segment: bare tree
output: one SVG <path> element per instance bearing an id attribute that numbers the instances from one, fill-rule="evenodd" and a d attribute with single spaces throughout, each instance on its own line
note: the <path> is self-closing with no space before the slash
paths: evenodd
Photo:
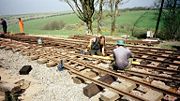
<path id="1" fill-rule="evenodd" d="M 162 13 L 162 18 L 161 16 L 162 22 L 161 33 L 158 33 L 157 36 L 162 38 L 165 39 L 169 39 L 180 40 L 180 33 L 179 35 L 180 31 L 180 0 L 159 0 L 159 2 L 164 1 L 164 3 Z"/>
<path id="2" fill-rule="evenodd" d="M 102 9 L 104 5 L 104 4 L 108 4 L 110 8 L 110 12 L 112 12 L 110 14 L 112 23 L 111 21 L 111 33 L 114 33 L 116 26 L 115 27 L 116 17 L 119 13 L 118 6 L 120 2 L 120 0 L 99 0 L 96 2 L 99 2 L 99 8 L 97 20 L 97 24 L 98 24 L 97 28 L 97 32 L 101 34 L 102 33 L 101 30 L 102 17 L 103 15 Z"/>
<path id="3" fill-rule="evenodd" d="M 94 4 L 94 0 L 59 0 L 61 1 L 65 1 L 72 9 L 75 13 L 82 21 L 86 23 L 88 29 L 88 33 L 94 34 L 93 33 L 92 24 L 92 19 L 95 9 Z"/>
<path id="4" fill-rule="evenodd" d="M 164 0 L 162 0 L 161 3 L 160 10 L 159 8 L 159 13 L 156 26 L 155 33 L 155 37 L 158 31 L 159 25 L 159 24 L 162 12 L 163 4 L 164 4 Z"/>
<path id="5" fill-rule="evenodd" d="M 180 0 L 167 0 L 165 3 L 165 7 L 166 11 L 163 12 L 163 19 L 162 17 L 163 21 L 164 29 L 163 29 L 165 33 L 169 36 L 171 37 L 169 38 L 180 40 L 179 37 L 180 39 L 180 35 L 178 31 L 179 29 L 180 31 L 180 8 L 178 8 L 179 6 L 178 7 L 177 2 L 180 2 Z"/>
<path id="6" fill-rule="evenodd" d="M 116 17 L 120 15 L 120 11 L 119 13 L 120 9 L 119 11 L 119 6 L 124 4 L 128 2 L 130 0 L 109 0 L 109 4 L 111 15 L 110 13 L 111 17 L 111 34 L 112 36 L 115 32 L 116 26 Z"/>
<path id="7" fill-rule="evenodd" d="M 97 22 L 98 26 L 97 24 L 97 33 L 102 34 L 101 28 L 102 24 L 101 26 L 102 22 L 101 20 L 102 20 L 103 11 L 102 13 L 103 9 L 103 1 L 105 0 L 99 0 L 99 9 Z"/>
<path id="8" fill-rule="evenodd" d="M 111 34 L 112 36 L 115 31 L 116 25 L 115 26 L 116 22 L 116 16 L 118 12 L 119 4 L 121 0 L 109 0 L 109 3 L 111 15 Z"/>

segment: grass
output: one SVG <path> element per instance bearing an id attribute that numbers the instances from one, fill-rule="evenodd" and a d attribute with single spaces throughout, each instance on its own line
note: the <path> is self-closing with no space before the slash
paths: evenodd
<path id="1" fill-rule="evenodd" d="M 176 48 L 174 46 L 180 47 L 180 42 L 178 41 L 164 41 L 160 43 L 160 45 L 159 43 L 157 47 L 160 47 L 164 49 L 172 49 L 176 50 Z"/>
<path id="2" fill-rule="evenodd" d="M 155 28 L 156 22 L 155 15 L 155 11 L 153 10 L 142 10 L 138 11 L 125 11 L 121 12 L 120 16 L 118 18 L 117 16 L 116 23 L 117 27 L 116 31 L 117 29 L 116 35 L 120 36 L 124 34 L 129 34 L 131 35 L 133 27 L 134 27 L 134 30 L 139 32 L 139 31 L 141 32 L 142 31 L 146 33 L 147 29 L 154 30 Z M 106 29 L 110 30 L 111 19 L 110 18 L 106 18 L 104 21 L 104 26 L 105 24 Z M 107 32 L 103 32 L 106 33 L 110 33 L 110 31 L 105 31 Z M 137 19 L 140 18 L 139 20 Z"/>
<path id="3" fill-rule="evenodd" d="M 35 35 L 39 34 L 44 35 L 42 34 L 49 35 L 55 35 L 59 36 L 64 35 L 66 36 L 73 33 L 73 30 L 43 30 L 44 24 L 45 26 L 48 22 L 55 21 L 60 21 L 60 20 L 64 22 L 68 25 L 69 24 L 73 24 L 78 22 L 80 20 L 73 14 L 72 16 L 71 14 L 69 15 L 58 16 L 41 19 L 38 19 L 27 21 L 24 22 L 25 28 L 24 28 L 26 33 L 34 34 Z M 19 32 L 19 28 L 18 24 L 13 24 L 9 26 L 8 31 L 14 33 L 15 33 Z"/>
<path id="4" fill-rule="evenodd" d="M 58 36 L 62 36 L 66 37 L 70 35 L 81 34 L 85 33 L 85 28 L 81 20 L 74 14 L 71 14 L 67 15 L 57 16 L 39 19 L 37 19 L 26 21 L 24 22 L 25 28 L 25 32 L 28 33 L 36 35 L 47 35 Z M 137 30 L 142 29 L 140 30 L 146 32 L 147 28 L 154 29 L 155 27 L 155 23 L 156 23 L 154 19 L 155 15 L 154 14 L 155 11 L 149 10 L 141 10 L 139 11 L 126 11 L 120 12 L 120 16 L 118 17 L 117 18 L 116 23 L 117 27 L 116 34 L 118 36 L 120 36 L 124 34 L 130 34 L 135 22 L 136 21 L 135 30 Z M 44 30 L 43 27 L 48 23 L 52 21 L 63 21 L 66 25 L 67 26 L 73 26 L 73 28 L 65 28 L 61 30 Z M 111 22 L 110 17 L 105 17 L 107 18 L 103 19 L 103 25 L 102 30 L 104 35 L 110 35 L 110 26 Z M 17 23 L 15 24 L 10 24 L 8 27 L 8 31 L 14 33 L 15 33 L 19 32 L 19 28 Z M 93 23 L 93 28 L 95 34 L 96 32 L 96 28 L 97 24 L 96 19 Z M 142 18 L 138 20 L 138 22 L 136 22 L 138 18 L 140 17 Z M 142 17 L 141 16 L 144 14 L 144 16 Z M 145 13 L 146 12 L 148 13 Z"/>

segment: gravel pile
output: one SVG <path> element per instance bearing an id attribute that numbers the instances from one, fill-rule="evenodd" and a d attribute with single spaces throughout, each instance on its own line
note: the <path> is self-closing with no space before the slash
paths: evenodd
<path id="1" fill-rule="evenodd" d="M 47 68 L 46 65 L 43 65 L 39 64 L 35 61 L 30 61 L 28 58 L 28 57 L 23 56 L 19 53 L 13 53 L 12 51 L 1 49 L 0 52 L 0 65 L 1 65 L 9 71 L 9 75 L 16 75 L 20 78 L 30 78 L 36 81 L 37 82 L 31 81 L 30 87 L 25 91 L 25 92 L 22 96 L 22 97 L 24 100 L 25 101 L 88 101 L 89 99 L 88 97 L 84 96 L 83 91 L 83 87 L 87 86 L 84 84 L 74 84 L 72 80 L 70 75 L 67 70 L 61 71 L 57 71 L 57 68 L 55 67 L 51 68 Z M 31 71 L 28 75 L 22 76 L 24 75 L 19 75 L 19 70 L 25 65 L 31 65 L 33 69 Z"/>

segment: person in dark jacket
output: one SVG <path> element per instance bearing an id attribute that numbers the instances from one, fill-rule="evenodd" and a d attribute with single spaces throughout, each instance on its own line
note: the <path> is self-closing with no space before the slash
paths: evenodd
<path id="1" fill-rule="evenodd" d="M 105 37 L 103 36 L 99 36 L 101 37 L 97 37 L 90 39 L 90 41 L 88 47 L 90 50 L 90 54 L 93 55 L 101 55 L 105 56 Z"/>
<path id="2" fill-rule="evenodd" d="M 7 33 L 7 23 L 2 17 L 1 20 L 1 26 L 2 24 L 4 34 Z"/>

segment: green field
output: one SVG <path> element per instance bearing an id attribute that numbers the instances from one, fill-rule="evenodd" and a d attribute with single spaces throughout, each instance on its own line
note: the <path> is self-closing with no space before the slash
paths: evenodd
<path id="1" fill-rule="evenodd" d="M 75 14 L 69 14 L 67 15 L 62 15 L 44 18 L 31 20 L 27 21 L 24 22 L 25 28 L 25 33 L 27 33 L 35 35 L 44 35 L 61 36 L 66 37 L 70 35 L 80 34 L 84 34 L 85 32 L 86 27 L 85 26 L 79 19 Z M 134 31 L 137 32 L 146 32 L 147 29 L 151 29 L 154 30 L 156 22 L 155 19 L 155 11 L 149 10 L 140 10 L 138 11 L 124 11 L 120 12 L 120 16 L 117 17 L 116 23 L 117 27 L 116 34 L 118 36 L 125 34 L 131 34 L 133 27 L 135 24 Z M 61 21 L 65 23 L 65 27 L 63 29 L 59 30 L 47 30 L 43 29 L 45 25 L 53 21 Z M 111 22 L 110 17 L 104 17 L 103 19 L 102 26 L 102 30 L 104 35 L 110 35 L 110 24 Z M 20 32 L 19 31 L 18 24 L 16 23 L 12 23 L 8 25 L 8 31 L 14 33 Z M 96 27 L 97 23 L 95 19 L 93 22 L 93 32 L 96 33 Z"/>

